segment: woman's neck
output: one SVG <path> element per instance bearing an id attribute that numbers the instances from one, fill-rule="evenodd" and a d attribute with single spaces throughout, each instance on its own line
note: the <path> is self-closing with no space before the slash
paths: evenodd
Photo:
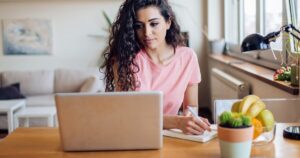
<path id="1" fill-rule="evenodd" d="M 147 54 L 152 61 L 156 64 L 161 65 L 167 65 L 171 60 L 175 53 L 175 52 L 174 48 L 170 45 L 165 44 L 165 45 L 159 48 L 155 49 L 147 49 L 147 48 L 145 49 Z"/>

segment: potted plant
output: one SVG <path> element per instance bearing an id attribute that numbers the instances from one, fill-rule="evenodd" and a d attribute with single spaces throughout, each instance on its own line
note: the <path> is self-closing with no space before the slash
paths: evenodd
<path id="1" fill-rule="evenodd" d="M 253 133 L 253 128 L 250 117 L 241 113 L 238 113 L 225 111 L 219 116 L 219 120 L 220 124 L 218 126 L 218 135 L 221 152 L 221 156 L 224 158 L 249 158 L 250 156 L 252 143 Z"/>
<path id="2" fill-rule="evenodd" d="M 286 81 L 290 82 L 291 86 L 299 87 L 299 73 L 300 61 L 299 63 L 300 57 L 300 40 L 289 35 L 291 34 L 285 32 L 284 31 L 283 36 L 285 42 L 284 47 L 286 54 L 286 59 L 288 60 L 284 61 L 282 58 L 281 63 L 282 66 L 278 69 L 275 72 L 273 76 L 274 80 L 285 81 Z"/>

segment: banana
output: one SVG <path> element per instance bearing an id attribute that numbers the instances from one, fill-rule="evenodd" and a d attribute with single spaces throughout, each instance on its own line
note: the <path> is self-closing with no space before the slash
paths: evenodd
<path id="1" fill-rule="evenodd" d="M 249 95 L 245 97 L 244 97 L 241 102 L 239 108 L 239 112 L 242 112 L 240 113 L 245 114 L 251 105 L 261 99 L 257 96 L 255 95 Z"/>
<path id="2" fill-rule="evenodd" d="M 260 100 L 257 101 L 252 104 L 251 105 L 249 109 L 247 110 L 246 115 L 247 115 L 253 118 L 257 116 L 260 112 L 266 108 L 266 105 Z"/>
<path id="3" fill-rule="evenodd" d="M 231 108 L 231 112 L 239 112 L 239 108 L 241 101 L 237 101 L 235 102 L 234 102 Z"/>

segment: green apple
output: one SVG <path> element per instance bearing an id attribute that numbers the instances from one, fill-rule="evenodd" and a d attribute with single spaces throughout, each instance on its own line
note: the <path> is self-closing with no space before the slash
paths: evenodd
<path id="1" fill-rule="evenodd" d="M 270 111 L 266 109 L 264 109 L 264 110 L 260 112 L 256 118 L 262 123 L 265 128 L 266 126 L 266 130 L 268 131 L 271 131 L 272 130 L 275 123 L 274 117 L 271 111 Z"/>

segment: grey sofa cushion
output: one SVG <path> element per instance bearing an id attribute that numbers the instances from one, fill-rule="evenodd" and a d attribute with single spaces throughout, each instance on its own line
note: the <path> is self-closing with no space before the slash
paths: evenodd
<path id="1" fill-rule="evenodd" d="M 93 77 L 89 77 L 84 83 L 81 87 L 79 92 L 91 93 L 95 93 L 99 91 L 100 84 L 98 80 L 100 80 L 95 76 L 91 76 Z"/>
<path id="2" fill-rule="evenodd" d="M 88 79 L 92 76 L 96 76 L 96 78 L 99 78 L 95 81 L 100 82 L 100 73 L 98 69 L 96 68 L 90 68 L 88 69 L 84 69 L 80 70 L 80 69 L 75 70 L 67 69 L 59 69 L 55 70 L 55 93 L 62 93 L 75 92 L 79 92 L 82 86 L 86 81 Z M 102 87 L 99 87 L 103 84 L 98 83 L 99 86 L 98 90 L 102 89 Z"/>
<path id="3" fill-rule="evenodd" d="M 37 95 L 46 94 L 50 94 L 54 93 L 54 72 L 51 70 L 37 70 L 35 71 L 11 71 L 3 72 L 2 74 L 2 78 L 3 86 L 5 86 L 18 82 L 20 83 L 20 92 L 26 96 Z"/>
<path id="4" fill-rule="evenodd" d="M 55 103 L 54 94 L 50 94 L 46 95 L 42 95 L 30 96 L 26 98 L 26 106 L 29 107 L 51 107 L 55 106 Z"/>

